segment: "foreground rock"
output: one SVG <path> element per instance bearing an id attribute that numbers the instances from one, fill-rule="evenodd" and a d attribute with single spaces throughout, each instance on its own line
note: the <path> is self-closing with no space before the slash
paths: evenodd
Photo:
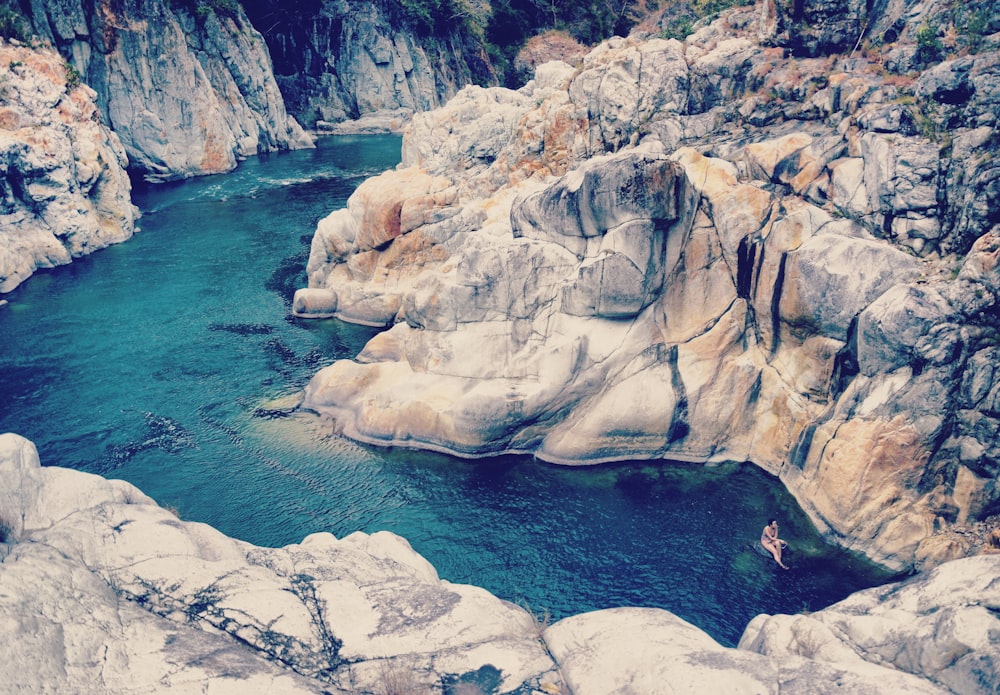
<path id="1" fill-rule="evenodd" d="M 885 78 L 872 53 L 799 59 L 779 47 L 756 11 L 738 9 L 681 42 L 656 38 L 611 39 L 586 55 L 580 68 L 550 62 L 520 91 L 468 87 L 441 109 L 417 116 L 405 134 L 401 167 L 362 183 L 345 208 L 320 221 L 313 240 L 308 287 L 295 298 L 295 312 L 388 327 L 353 360 L 340 361 L 317 374 L 305 390 L 303 406 L 327 419 L 332 429 L 364 442 L 436 449 L 468 457 L 523 451 L 560 464 L 587 464 L 616 459 L 751 460 L 781 478 L 826 536 L 897 571 L 974 553 L 975 545 L 944 537 L 956 526 L 979 528 L 1000 508 L 999 372 L 992 368 L 1000 346 L 995 315 L 1000 294 L 999 229 L 1000 170 L 994 166 L 1000 102 L 1000 53 L 988 38 L 979 53 L 932 65 L 906 64 L 907 77 Z M 931 9 L 915 9 L 911 22 L 936 20 Z M 808 50 L 837 45 L 829 36 Z"/>
<path id="2" fill-rule="evenodd" d="M 673 692 L 881 693 L 890 690 L 913 693 L 993 693 L 998 685 L 998 555 L 956 562 L 907 583 L 861 593 L 811 616 L 758 616 L 736 649 L 722 647 L 699 629 L 660 609 L 622 608 L 578 615 L 547 626 L 526 612 L 476 587 L 445 582 L 403 539 L 390 533 L 354 534 L 341 539 L 320 532 L 285 548 L 260 548 L 226 537 L 204 524 L 181 521 L 130 484 L 57 467 L 41 468 L 34 445 L 15 434 L 0 434 L 0 636 L 0 679 L 10 692 L 95 692 L 452 693 L 461 692 L 586 695 Z"/>
<path id="3" fill-rule="evenodd" d="M 758 616 L 747 626 L 739 647 L 778 658 L 794 655 L 835 664 L 850 662 L 880 665 L 922 676 L 955 693 L 985 693 L 993 691 L 1000 682 L 1000 644 L 996 639 L 1000 601 L 1000 584 L 997 573 L 1000 556 L 992 555 L 964 559 L 945 564 L 913 581 L 859 592 L 831 607 L 813 614 L 793 616 Z"/>
<path id="4" fill-rule="evenodd" d="M 73 80 L 67 65 L 55 52 L 34 50 L 0 40 L 0 81 L 3 91 L 0 121 L 0 293 L 10 292 L 38 269 L 67 264 L 76 258 L 132 237 L 139 212 L 131 203 L 131 185 L 125 170 L 127 158 L 119 138 L 103 125 L 93 91 Z"/>
<path id="5" fill-rule="evenodd" d="M 397 536 L 387 533 L 355 534 L 339 540 L 324 532 L 307 537 L 302 543 L 278 549 L 259 548 L 226 537 L 206 525 L 183 522 L 128 484 L 60 468 L 40 468 L 36 451 L 29 441 L 10 434 L 0 435 L 0 518 L 3 530 L 2 592 L 4 653 L 0 660 L 4 686 L 15 691 L 130 692 L 198 687 L 247 687 L 260 692 L 377 692 L 390 680 L 402 684 L 400 692 L 416 692 L 488 668 L 502 673 L 501 688 L 559 686 L 558 673 L 543 648 L 530 615 L 478 588 L 441 581 L 432 567 Z"/>

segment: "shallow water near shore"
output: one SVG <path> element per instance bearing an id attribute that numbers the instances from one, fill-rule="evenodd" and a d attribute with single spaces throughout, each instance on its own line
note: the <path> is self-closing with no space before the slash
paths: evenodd
<path id="1" fill-rule="evenodd" d="M 751 465 L 705 466 L 665 462 L 630 462 L 583 468 L 558 467 L 522 455 L 470 461 L 432 453 L 368 448 L 330 434 L 306 414 L 271 419 L 255 413 L 263 403 L 298 392 L 321 366 L 356 355 L 375 330 L 332 320 L 305 322 L 288 316 L 293 291 L 304 286 L 309 243 L 318 219 L 343 205 L 359 182 L 398 163 L 400 139 L 392 136 L 324 138 L 317 149 L 250 159 L 231 174 L 157 186 L 137 185 L 134 198 L 145 214 L 134 239 L 29 279 L 0 310 L 0 431 L 16 432 L 36 442 L 44 465 L 58 465 L 128 480 L 187 520 L 207 522 L 225 533 L 258 545 L 278 546 L 296 542 L 312 532 L 392 531 L 403 536 L 450 581 L 476 584 L 553 620 L 597 608 L 631 605 L 663 607 L 704 629 L 723 644 L 733 645 L 753 615 L 818 610 L 856 590 L 886 581 L 889 576 L 855 556 L 822 544 L 804 514 L 777 481 Z M 774 515 L 791 546 L 793 570 L 785 572 L 752 549 L 768 516 Z"/>

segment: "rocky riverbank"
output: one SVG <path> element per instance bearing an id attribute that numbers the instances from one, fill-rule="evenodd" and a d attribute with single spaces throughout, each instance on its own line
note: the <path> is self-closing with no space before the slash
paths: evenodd
<path id="1" fill-rule="evenodd" d="M 402 539 L 390 533 L 354 534 L 339 539 L 321 532 L 284 548 L 261 548 L 226 537 L 207 525 L 182 521 L 128 483 L 56 467 L 41 467 L 34 445 L 17 435 L 0 434 L 0 631 L 5 647 L 0 663 L 0 680 L 10 692 L 136 693 L 140 692 L 399 693 L 531 693 L 587 695 L 619 693 L 625 683 L 636 693 L 683 692 L 885 693 L 989 693 L 1000 684 L 1000 650 L 993 636 L 998 629 L 1000 554 L 959 560 L 900 584 L 861 592 L 825 610 L 799 616 L 759 616 L 750 624 L 738 649 L 724 648 L 702 631 L 661 609 L 623 608 L 578 615 L 551 624 L 476 587 L 442 582 L 433 568 Z"/>
<path id="2" fill-rule="evenodd" d="M 32 33 L 63 55 L 78 77 L 95 91 L 103 122 L 116 132 L 128 154 L 130 167 L 151 182 L 232 171 L 240 159 L 267 152 L 312 146 L 312 139 L 288 113 L 274 76 L 267 46 L 238 3 L 192 3 L 148 0 L 142 3 L 108 3 L 89 0 L 31 3 L 28 15 Z"/>
<path id="3" fill-rule="evenodd" d="M 1000 97 L 998 37 L 982 36 L 976 51 L 927 62 L 918 51 L 917 27 L 943 20 L 934 8 L 893 6 L 865 19 L 883 40 L 840 53 L 833 26 L 818 24 L 806 49 L 774 28 L 798 22 L 778 4 L 736 9 L 682 41 L 640 35 L 604 42 L 576 65 L 549 63 L 521 90 L 466 88 L 443 108 L 416 116 L 404 136 L 402 165 L 361 185 L 347 206 L 318 223 L 309 264 L 309 287 L 296 295 L 294 312 L 388 327 L 353 360 L 340 361 L 319 373 L 305 390 L 303 406 L 327 419 L 334 430 L 368 443 L 423 447 L 471 457 L 515 450 L 567 465 L 633 458 L 752 461 L 781 478 L 827 537 L 896 570 L 927 565 L 975 552 L 964 536 L 948 530 L 987 522 L 1000 506 L 996 353 L 1000 348 L 997 324 L 1000 171 L 995 165 Z"/>

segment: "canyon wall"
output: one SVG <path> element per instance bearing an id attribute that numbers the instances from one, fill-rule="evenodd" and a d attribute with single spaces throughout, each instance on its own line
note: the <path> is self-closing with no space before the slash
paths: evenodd
<path id="1" fill-rule="evenodd" d="M 102 0 L 78 0 L 57 3 L 40 0 L 30 3 L 32 24 L 39 38 L 52 44 L 74 67 L 81 79 L 95 90 L 103 122 L 116 132 L 128 154 L 130 167 L 152 182 L 231 171 L 240 159 L 264 152 L 312 146 L 312 139 L 287 112 L 272 71 L 267 45 L 237 3 L 205 3 L 156 0 L 109 2 Z"/>
<path id="2" fill-rule="evenodd" d="M 293 7 L 267 0 L 242 3 L 255 26 L 263 33 L 273 58 L 275 76 L 290 112 L 305 126 L 328 132 L 351 131 L 367 128 L 401 130 L 413 113 L 439 107 L 467 84 L 495 85 L 498 80 L 490 63 L 483 40 L 475 34 L 476 21 L 485 23 L 485 16 L 474 17 L 477 3 L 467 3 L 467 13 L 448 17 L 422 28 L 417 20 L 406 15 L 404 7 L 420 3 L 360 2 L 353 0 L 318 0 Z"/>
<path id="3" fill-rule="evenodd" d="M 576 67 L 550 62 L 520 91 L 466 87 L 442 109 L 417 115 L 404 134 L 402 166 L 363 183 L 346 206 L 318 223 L 309 264 L 309 287 L 297 292 L 293 312 L 387 327 L 353 360 L 341 360 L 314 376 L 301 405 L 327 419 L 332 430 L 367 443 L 435 449 L 469 457 L 528 451 L 548 461 L 578 465 L 618 459 L 749 460 L 780 477 L 828 538 L 896 570 L 924 566 L 972 552 L 973 540 L 1000 508 L 998 332 L 1000 168 L 996 166 L 1000 109 L 1000 58 L 996 36 L 978 35 L 975 50 L 956 44 L 928 62 L 911 40 L 913 28 L 942 18 L 913 7 L 897 42 L 826 55 L 841 43 L 823 39 L 801 56 L 774 39 L 775 5 L 734 10 L 681 42 L 640 35 L 603 42 Z M 883 62 L 890 54 L 905 71 L 894 73 Z"/>

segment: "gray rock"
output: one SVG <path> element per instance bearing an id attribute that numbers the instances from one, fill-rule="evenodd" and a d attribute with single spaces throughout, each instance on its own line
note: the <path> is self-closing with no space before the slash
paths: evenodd
<path id="1" fill-rule="evenodd" d="M 69 84 L 64 62 L 53 51 L 37 51 L 4 43 L 0 48 L 0 76 L 5 94 L 0 112 L 0 173 L 0 293 L 11 291 L 38 269 L 67 264 L 76 258 L 132 237 L 139 212 L 130 202 L 131 184 L 125 170 L 128 161 L 119 138 L 100 122 L 94 92 L 85 86 Z"/>
<path id="2" fill-rule="evenodd" d="M 250 690 L 275 693 L 450 692 L 453 683 L 487 683 L 498 692 L 612 694 L 627 683 L 635 692 L 659 692 L 665 682 L 675 691 L 697 693 L 723 688 L 726 692 L 879 693 L 888 688 L 910 693 L 993 692 L 997 684 L 996 555 L 953 562 L 903 583 L 860 592 L 827 609 L 800 616 L 758 616 L 750 624 L 736 649 L 723 647 L 699 629 L 661 609 L 617 608 L 575 615 L 551 624 L 478 588 L 441 581 L 433 567 L 393 533 L 353 534 L 340 539 L 323 532 L 282 548 L 260 548 L 229 538 L 202 524 L 182 521 L 127 483 L 52 466 L 42 468 L 34 445 L 15 434 L 0 434 L 0 570 L 3 652 L 0 656 L 0 675 L 8 690 L 122 693 Z"/>
<path id="3" fill-rule="evenodd" d="M 840 665 L 846 662 L 877 665 L 920 676 L 948 692 L 975 694 L 994 692 L 1000 682 L 1000 647 L 991 635 L 1000 629 L 996 611 L 1000 598 L 996 581 L 988 577 L 1000 570 L 1000 556 L 979 556 L 949 563 L 909 581 L 860 592 L 831 607 L 809 615 L 787 616 L 759 616 L 752 620 L 740 641 L 739 648 L 775 657 L 799 656 Z"/>
<path id="4" fill-rule="evenodd" d="M 832 233 L 819 233 L 812 236 L 786 255 L 779 307 L 781 321 L 800 334 L 821 335 L 846 342 L 849 327 L 856 317 L 869 310 L 869 305 L 898 284 L 914 279 L 920 272 L 920 263 L 914 258 L 884 242 Z"/>
<path id="5" fill-rule="evenodd" d="M 312 146 L 312 140 L 287 113 L 272 72 L 269 52 L 260 34 L 251 26 L 242 8 L 196 13 L 163 0 L 122 8 L 116 13 L 100 11 L 93 0 L 32 4 L 33 28 L 72 62 L 82 79 L 95 90 L 104 122 L 117 133 L 129 156 L 130 165 L 152 181 L 231 171 L 241 158 L 263 152 Z"/>
<path id="6" fill-rule="evenodd" d="M 485 55 L 486 49 L 473 30 L 475 6 L 464 17 L 451 17 L 428 32 L 401 18 L 405 11 L 381 4 L 351 0 L 327 0 L 300 7 L 274 2 L 254 3 L 247 10 L 256 28 L 262 31 L 274 60 L 274 74 L 290 111 L 302 124 L 329 132 L 357 132 L 359 127 L 394 127 L 406 121 L 385 122 L 378 114 L 412 114 L 441 106 L 467 84 L 494 86 L 499 81 Z M 321 128 L 321 121 L 333 126 Z"/>

